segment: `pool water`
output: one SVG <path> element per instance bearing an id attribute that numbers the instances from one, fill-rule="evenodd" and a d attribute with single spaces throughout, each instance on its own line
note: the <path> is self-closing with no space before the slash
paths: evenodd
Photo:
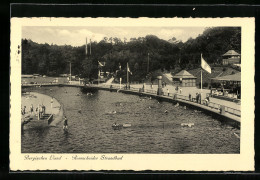
<path id="1" fill-rule="evenodd" d="M 240 135 L 240 130 L 232 127 L 206 114 L 181 106 L 175 107 L 175 104 L 167 102 L 159 102 L 155 99 L 120 93 L 100 90 L 92 95 L 86 93 L 82 93 L 80 88 L 72 87 L 50 87 L 42 87 L 38 88 L 25 88 L 26 91 L 33 91 L 55 97 L 62 105 L 68 120 L 68 131 L 63 131 L 61 121 L 57 126 L 37 129 L 30 129 L 22 131 L 22 153 L 148 153 L 167 153 L 171 154 L 190 153 L 204 154 L 213 153 L 240 153 L 240 139 L 235 134 Z M 117 124 L 130 123 L 131 127 L 114 130 L 111 125 L 116 122 Z M 183 123 L 194 123 L 193 127 L 184 127 L 180 125 Z M 169 113 L 164 113 L 166 109 Z"/>

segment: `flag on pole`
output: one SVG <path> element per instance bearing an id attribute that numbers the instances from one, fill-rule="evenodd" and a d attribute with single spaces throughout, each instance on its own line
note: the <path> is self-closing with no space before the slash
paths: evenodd
<path id="1" fill-rule="evenodd" d="M 99 60 L 98 63 L 99 67 L 103 67 L 105 65 L 103 64 L 102 64 Z"/>
<path id="2" fill-rule="evenodd" d="M 201 68 L 205 70 L 206 71 L 211 74 L 211 68 L 203 58 L 201 53 Z"/>
<path id="3" fill-rule="evenodd" d="M 132 76 L 132 71 L 131 73 L 128 63 L 127 65 L 127 70 Z"/>

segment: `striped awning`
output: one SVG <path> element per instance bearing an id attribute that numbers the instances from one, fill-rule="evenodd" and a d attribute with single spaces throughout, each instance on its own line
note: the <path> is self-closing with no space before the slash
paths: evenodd
<path id="1" fill-rule="evenodd" d="M 241 72 L 231 75 L 224 76 L 220 77 L 212 78 L 212 80 L 223 81 L 234 81 L 241 82 Z"/>

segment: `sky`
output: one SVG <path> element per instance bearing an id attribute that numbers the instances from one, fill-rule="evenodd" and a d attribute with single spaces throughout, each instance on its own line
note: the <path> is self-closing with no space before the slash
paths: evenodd
<path id="1" fill-rule="evenodd" d="M 22 29 L 22 38 L 30 39 L 35 42 L 43 44 L 46 43 L 50 44 L 63 45 L 81 46 L 85 44 L 87 38 L 92 40 L 98 42 L 105 37 L 118 37 L 123 41 L 125 37 L 128 41 L 132 38 L 144 37 L 147 35 L 154 35 L 161 39 L 168 40 L 174 37 L 178 40 L 185 42 L 190 38 L 196 38 L 200 34 L 202 34 L 206 27 L 139 27 L 141 26 L 135 27 L 106 27 L 99 26 L 101 27 L 92 27 L 54 26 L 24 26 Z"/>

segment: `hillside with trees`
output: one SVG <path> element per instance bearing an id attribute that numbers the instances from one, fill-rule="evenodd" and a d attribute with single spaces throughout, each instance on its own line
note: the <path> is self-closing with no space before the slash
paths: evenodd
<path id="1" fill-rule="evenodd" d="M 130 77 L 131 81 L 137 81 L 141 82 L 146 79 L 153 76 L 153 72 L 158 70 L 187 69 L 194 69 L 200 67 L 200 57 L 202 53 L 205 60 L 212 65 L 217 65 L 221 64 L 221 55 L 231 49 L 240 53 L 241 49 L 241 27 L 216 27 L 212 28 L 207 28 L 203 33 L 194 39 L 190 38 L 187 42 L 176 41 L 173 33 L 173 38 L 168 41 L 159 38 L 153 35 L 148 35 L 144 37 L 132 38 L 128 40 L 115 37 L 105 37 L 99 42 L 91 42 L 91 54 L 86 55 L 86 49 L 85 45 L 77 47 L 73 47 L 69 45 L 59 46 L 51 44 L 39 44 L 27 39 L 22 39 L 22 74 L 42 74 L 50 76 L 56 76 L 69 73 L 69 64 L 72 63 L 72 74 L 85 78 L 93 79 L 97 78 L 98 70 L 98 61 L 105 62 L 104 71 L 114 74 L 117 72 L 117 76 L 123 77 L 123 81 L 125 81 L 126 71 L 126 67 L 127 61 L 133 74 Z M 149 54 L 149 70 L 148 67 L 148 52 Z M 121 64 L 121 70 L 119 70 L 119 64 Z"/>

